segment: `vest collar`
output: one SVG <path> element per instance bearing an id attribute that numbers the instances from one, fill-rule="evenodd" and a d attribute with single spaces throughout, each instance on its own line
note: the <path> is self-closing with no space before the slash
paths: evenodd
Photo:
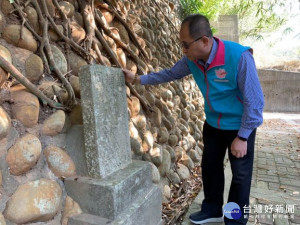
<path id="1" fill-rule="evenodd" d="M 213 37 L 214 39 L 218 44 L 218 46 L 216 54 L 214 58 L 211 63 L 207 69 L 208 70 L 214 67 L 219 66 L 225 65 L 225 49 L 224 42 L 220 39 L 216 37 Z M 204 67 L 198 63 L 196 59 L 194 62 L 202 71 L 204 71 Z"/>
<path id="2" fill-rule="evenodd" d="M 225 49 L 224 42 L 220 39 L 216 37 L 213 38 L 218 42 L 218 47 L 215 58 L 214 58 L 212 62 L 208 68 L 209 69 L 213 67 L 225 65 Z"/>

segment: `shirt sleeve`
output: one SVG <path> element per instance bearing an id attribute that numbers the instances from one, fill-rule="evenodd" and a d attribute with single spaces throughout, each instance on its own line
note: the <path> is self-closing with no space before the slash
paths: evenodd
<path id="1" fill-rule="evenodd" d="M 153 72 L 145 75 L 141 75 L 140 77 L 142 86 L 143 85 L 154 84 L 158 84 L 168 82 L 174 80 L 180 79 L 190 74 L 191 73 L 189 68 L 187 64 L 187 59 L 185 55 L 181 60 L 180 60 L 170 69 L 165 69 L 158 72 Z"/>
<path id="2" fill-rule="evenodd" d="M 245 51 L 242 55 L 238 67 L 238 71 L 237 80 L 239 89 L 242 94 L 243 98 L 244 111 L 242 117 L 242 121 L 241 126 L 238 132 L 239 137 L 248 138 L 254 129 L 261 125 L 263 121 L 263 117 L 264 97 L 261 86 L 259 80 L 255 64 L 254 59 L 250 51 Z"/>

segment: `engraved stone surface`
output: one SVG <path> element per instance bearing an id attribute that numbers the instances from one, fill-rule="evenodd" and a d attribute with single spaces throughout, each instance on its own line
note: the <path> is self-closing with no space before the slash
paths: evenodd
<path id="1" fill-rule="evenodd" d="M 81 67 L 79 74 L 81 90 L 81 100 L 83 112 L 84 130 L 87 166 L 89 175 L 96 178 L 103 178 L 116 171 L 125 167 L 132 162 L 131 156 L 127 107 L 126 90 L 125 81 L 123 73 L 120 69 L 98 65 L 89 65 Z"/>

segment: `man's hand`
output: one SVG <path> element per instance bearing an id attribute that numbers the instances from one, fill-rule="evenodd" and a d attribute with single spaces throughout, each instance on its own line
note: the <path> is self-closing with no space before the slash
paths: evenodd
<path id="1" fill-rule="evenodd" d="M 124 72 L 125 79 L 127 82 L 132 83 L 133 83 L 135 76 L 135 74 L 130 71 L 130 70 L 122 68 L 123 74 Z M 138 78 L 135 82 L 136 83 L 140 83 Z"/>
<path id="2" fill-rule="evenodd" d="M 240 158 L 244 157 L 247 153 L 247 141 L 240 140 L 237 136 L 232 143 L 231 146 L 231 152 L 236 158 Z"/>

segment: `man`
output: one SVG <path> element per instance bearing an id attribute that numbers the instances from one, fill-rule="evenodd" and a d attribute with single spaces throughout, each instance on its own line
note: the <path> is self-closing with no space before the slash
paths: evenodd
<path id="1" fill-rule="evenodd" d="M 203 179 L 204 197 L 201 210 L 189 216 L 192 223 L 198 224 L 223 221 L 223 210 L 224 174 L 223 163 L 227 147 L 233 176 L 229 193 L 228 202 L 233 202 L 238 204 L 243 214 L 240 219 L 232 219 L 224 218 L 226 225 L 247 224 L 247 215 L 243 213 L 243 206 L 249 206 L 249 198 L 253 165 L 255 136 L 257 127 L 263 123 L 262 114 L 264 102 L 263 96 L 252 54 L 252 49 L 233 42 L 221 40 L 213 36 L 208 19 L 204 15 L 194 14 L 184 19 L 181 25 L 180 36 L 181 45 L 185 56 L 170 69 L 166 69 L 159 72 L 140 76 L 135 75 L 123 68 L 126 81 L 134 83 L 147 84 L 157 84 L 181 78 L 192 73 L 194 78 L 202 93 L 205 100 L 205 109 L 206 119 L 203 130 L 203 137 L 204 147 L 201 166 Z"/>

